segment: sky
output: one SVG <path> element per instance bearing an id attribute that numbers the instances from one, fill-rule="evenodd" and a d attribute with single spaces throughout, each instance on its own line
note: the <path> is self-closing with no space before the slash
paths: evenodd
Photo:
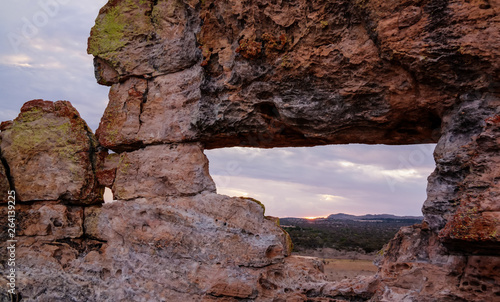
<path id="1" fill-rule="evenodd" d="M 107 104 L 107 95 L 109 87 L 98 85 L 93 75 L 93 68 L 92 57 L 86 54 L 88 36 L 100 9 L 107 1 L 99 0 L 72 1 L 67 0 L 3 0 L 0 15 L 0 117 L 1 121 L 12 119 L 16 117 L 22 104 L 32 99 L 61 100 L 69 100 L 92 128 L 96 128 Z"/>
<path id="2" fill-rule="evenodd" d="M 266 206 L 266 215 L 281 217 L 320 217 L 339 212 L 354 214 L 374 214 L 421 215 L 421 207 L 426 198 L 426 179 L 435 167 L 432 154 L 435 145 L 390 146 L 376 145 L 339 145 L 302 148 L 277 148 L 273 149 L 233 148 L 206 151 L 210 164 L 210 172 L 217 185 L 218 193 L 233 196 L 248 196 L 259 200 Z M 99 10 L 107 1 L 103 0 L 72 1 L 68 0 L 16 0 L 3 2 L 0 16 L 0 121 L 10 120 L 16 117 L 22 104 L 32 99 L 59 100 L 69 100 L 95 132 L 108 101 L 109 87 L 99 85 L 94 78 L 92 56 L 86 54 L 87 39 Z"/>

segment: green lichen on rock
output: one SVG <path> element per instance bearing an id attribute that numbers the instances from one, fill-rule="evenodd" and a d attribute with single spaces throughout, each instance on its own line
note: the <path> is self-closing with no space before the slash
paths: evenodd
<path id="1" fill-rule="evenodd" d="M 58 154 L 60 158 L 68 158 L 77 163 L 79 159 L 75 158 L 79 152 L 85 152 L 95 147 L 97 143 L 94 139 L 90 141 L 91 146 L 84 142 L 89 141 L 88 133 L 88 127 L 73 108 L 63 102 L 54 104 L 53 112 L 49 113 L 41 106 L 34 106 L 22 112 L 14 121 L 8 130 L 10 138 L 10 149 L 25 154 L 29 152 L 42 151 L 49 151 Z"/>
<path id="2" fill-rule="evenodd" d="M 27 123 L 32 122 L 42 117 L 43 113 L 43 110 L 40 108 L 35 107 L 30 110 L 22 113 L 16 120 L 18 122 L 23 121 L 21 122 Z"/>
<path id="3" fill-rule="evenodd" d="M 88 47 L 88 53 L 98 57 L 106 54 L 114 54 L 125 46 L 135 35 L 147 34 L 152 29 L 151 25 L 151 21 L 148 15 L 151 10 L 151 2 L 142 0 L 129 0 L 125 1 L 114 2 L 114 6 L 108 6 L 104 11 L 96 20 L 96 24 L 92 29 Z"/>
<path id="4" fill-rule="evenodd" d="M 68 169 L 73 176 L 74 181 L 82 181 L 85 177 L 80 168 L 80 164 L 84 155 L 80 152 L 87 152 L 88 146 L 75 143 L 78 139 L 79 133 L 74 131 L 70 119 L 60 120 L 62 119 L 43 119 L 37 120 L 34 116 L 42 116 L 43 112 L 35 110 L 34 111 L 26 112 L 21 115 L 22 119 L 19 121 L 15 121 L 9 130 L 11 139 L 10 152 L 16 152 L 22 154 L 26 154 L 26 161 L 29 162 L 32 157 L 28 154 L 41 154 L 38 152 L 50 152 L 57 155 L 58 161 L 66 163 Z"/>
<path id="5" fill-rule="evenodd" d="M 75 108 L 67 101 L 54 102 L 39 100 L 32 100 L 23 105 L 21 112 L 15 120 L 3 126 L 0 134 L 1 140 L 2 155 L 9 167 L 11 181 L 21 202 L 62 199 L 66 202 L 85 203 L 97 203 L 102 190 L 98 187 L 94 174 L 96 158 L 97 142 L 92 133 Z"/>
<path id="6" fill-rule="evenodd" d="M 57 149 L 58 153 L 61 153 L 59 148 L 63 148 L 68 147 L 65 139 L 69 134 L 70 124 L 69 120 L 61 124 L 59 120 L 54 120 L 52 121 L 47 121 L 44 128 L 38 127 L 40 123 L 35 121 L 27 122 L 14 122 L 10 131 L 11 131 L 12 143 L 10 147 L 16 150 L 22 151 L 35 150 L 43 150 L 50 146 Z"/>
<path id="7" fill-rule="evenodd" d="M 119 8 L 116 7 L 109 10 L 100 20 L 98 19 L 95 26 L 92 30 L 92 34 L 89 40 L 89 46 L 88 53 L 96 56 L 105 53 L 116 51 L 126 45 L 126 41 L 124 39 L 124 31 L 126 24 L 120 14 Z"/>

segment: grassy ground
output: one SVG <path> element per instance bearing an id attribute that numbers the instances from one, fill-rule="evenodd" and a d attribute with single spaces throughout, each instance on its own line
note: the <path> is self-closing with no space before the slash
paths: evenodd
<path id="1" fill-rule="evenodd" d="M 372 260 L 361 260 L 339 259 L 324 259 L 324 268 L 326 276 L 329 281 L 339 281 L 346 278 L 350 279 L 359 276 L 366 276 L 375 275 L 377 268 L 374 264 Z"/>

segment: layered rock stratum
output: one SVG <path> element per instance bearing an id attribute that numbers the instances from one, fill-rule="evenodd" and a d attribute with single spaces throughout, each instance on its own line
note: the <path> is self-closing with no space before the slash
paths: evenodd
<path id="1" fill-rule="evenodd" d="M 284 1 L 111 0 L 102 8 L 90 35 L 88 51 L 94 58 L 97 82 L 111 86 L 108 105 L 95 136 L 69 102 L 29 101 L 14 121 L 1 123 L 1 144 L 0 189 L 17 191 L 17 297 L 27 301 L 473 301 L 491 301 L 500 298 L 500 155 L 499 2 L 450 0 L 404 1 L 355 0 L 351 1 Z M 216 194 L 203 150 L 234 146 L 262 147 L 307 146 L 343 143 L 388 144 L 438 143 L 435 151 L 436 169 L 430 177 L 423 223 L 402 229 L 384 250 L 377 276 L 327 283 L 319 260 L 290 255 L 291 241 L 274 218 L 264 216 L 264 206 L 250 198 L 233 198 Z M 0 259 L 5 280 L 7 225 L 2 224 Z M 101 196 L 105 186 L 112 188 L 117 201 L 104 204 Z"/>

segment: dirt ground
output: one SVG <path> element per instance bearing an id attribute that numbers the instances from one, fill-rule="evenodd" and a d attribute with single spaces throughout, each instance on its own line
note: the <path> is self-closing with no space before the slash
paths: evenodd
<path id="1" fill-rule="evenodd" d="M 327 248 L 321 249 L 314 249 L 302 251 L 294 254 L 303 256 L 316 257 L 323 261 L 325 274 L 327 276 L 327 280 L 332 281 L 340 281 L 347 278 L 351 279 L 358 276 L 368 276 L 375 275 L 377 268 L 373 263 L 376 257 L 376 253 L 367 254 L 362 252 L 348 251 L 343 251 Z"/>
<path id="2" fill-rule="evenodd" d="M 324 259 L 324 271 L 327 276 L 327 280 L 332 281 L 339 281 L 346 278 L 350 279 L 359 276 L 367 276 L 374 275 L 377 271 L 377 267 L 374 265 L 372 260 L 361 260 L 339 259 Z"/>

